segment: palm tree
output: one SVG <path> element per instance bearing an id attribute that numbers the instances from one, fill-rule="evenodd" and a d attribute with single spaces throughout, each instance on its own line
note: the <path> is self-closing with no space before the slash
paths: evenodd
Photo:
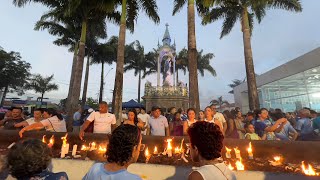
<path id="1" fill-rule="evenodd" d="M 223 105 L 228 106 L 229 104 L 229 102 L 225 100 L 224 101 L 221 95 L 220 97 L 217 98 L 219 99 L 214 99 L 210 101 L 210 107 L 212 105 L 219 106 L 219 109 L 221 112 L 222 106 L 225 106 Z"/>
<path id="2" fill-rule="evenodd" d="M 134 75 L 137 76 L 138 74 L 138 100 L 137 98 L 138 103 L 140 103 L 141 85 L 142 71 L 145 75 L 147 69 L 148 63 L 148 61 L 153 61 L 151 60 L 156 59 L 154 55 L 153 57 L 150 53 L 144 54 L 144 48 L 140 43 L 138 40 L 134 42 L 127 46 L 126 51 L 126 55 L 125 62 L 126 64 L 124 68 L 124 72 L 126 72 L 130 70 L 134 70 Z"/>
<path id="3" fill-rule="evenodd" d="M 249 103 L 250 110 L 259 109 L 259 102 L 253 61 L 251 45 L 251 37 L 253 28 L 254 16 L 258 21 L 259 24 L 263 18 L 266 14 L 266 10 L 278 8 L 296 12 L 301 12 L 302 10 L 301 4 L 299 0 L 254 0 L 256 1 L 248 0 L 226 0 L 220 2 L 216 7 L 212 8 L 204 14 L 202 20 L 202 24 L 208 24 L 223 18 L 223 25 L 221 34 L 220 38 L 224 37 L 224 36 L 229 34 L 237 21 L 240 20 L 242 28 L 243 36 L 244 50 L 245 62 L 247 78 L 248 89 Z"/>
<path id="4" fill-rule="evenodd" d="M 232 83 L 228 85 L 231 89 L 232 87 L 232 90 L 227 93 L 234 94 L 234 92 L 233 88 L 238 86 L 244 82 L 246 81 L 242 80 L 244 81 L 238 79 L 234 79 L 233 81 L 232 79 Z"/>
<path id="5" fill-rule="evenodd" d="M 208 0 L 174 0 L 174 4 L 173 15 L 174 15 L 179 11 L 180 11 L 185 4 L 188 3 L 188 56 L 189 78 L 189 106 L 195 108 L 197 112 L 200 110 L 199 93 L 198 82 L 197 69 L 197 50 L 196 46 L 195 25 L 195 7 L 196 5 L 198 13 L 200 14 L 204 13 L 207 9 L 204 5 L 208 6 Z"/>
<path id="6" fill-rule="evenodd" d="M 91 51 L 93 51 L 92 56 L 92 63 L 99 64 L 101 64 L 101 78 L 100 85 L 99 102 L 101 102 L 103 98 L 104 80 L 104 67 L 105 63 L 109 64 L 110 65 L 114 62 L 116 62 L 117 45 L 118 41 L 118 37 L 114 36 L 113 36 L 105 43 L 99 44 L 98 42 L 97 46 Z"/>
<path id="7" fill-rule="evenodd" d="M 203 54 L 203 50 L 202 49 L 198 52 L 197 57 L 197 65 L 198 71 L 203 78 L 205 74 L 203 73 L 206 71 L 208 71 L 212 76 L 216 76 L 217 75 L 215 69 L 211 66 L 210 61 L 214 57 L 213 53 L 211 53 Z"/>
<path id="8" fill-rule="evenodd" d="M 118 125 L 121 122 L 122 118 L 121 114 L 122 104 L 123 81 L 124 63 L 125 39 L 127 25 L 129 26 L 130 24 L 129 30 L 130 28 L 133 33 L 134 29 L 134 24 L 140 12 L 140 11 L 144 11 L 147 16 L 156 23 L 159 23 L 160 19 L 158 15 L 157 10 L 156 0 L 138 0 L 140 1 L 132 0 L 121 0 L 121 11 L 121 17 L 119 35 L 117 58 L 116 73 L 114 86 L 113 97 L 113 111 L 116 117 Z M 128 20 L 128 24 L 127 23 Z"/>
<path id="9" fill-rule="evenodd" d="M 28 84 L 26 85 L 26 89 L 33 90 L 37 93 L 41 93 L 41 104 L 42 106 L 43 98 L 45 93 L 48 92 L 55 90 L 58 90 L 58 85 L 54 83 L 52 83 L 54 76 L 54 75 L 49 76 L 45 77 L 44 77 L 39 74 L 35 74 L 30 80 Z"/>
<path id="10" fill-rule="evenodd" d="M 185 48 L 183 48 L 178 54 L 177 52 L 176 63 L 176 77 L 178 83 L 179 81 L 179 70 L 182 70 L 184 74 L 185 75 L 188 68 L 188 50 Z"/>

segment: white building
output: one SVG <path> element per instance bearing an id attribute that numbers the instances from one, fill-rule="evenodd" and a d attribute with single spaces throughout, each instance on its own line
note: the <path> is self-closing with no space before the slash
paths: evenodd
<path id="1" fill-rule="evenodd" d="M 271 108 L 279 108 L 286 112 L 290 112 L 301 109 L 303 107 L 308 107 L 315 110 L 320 111 L 320 47 L 299 57 L 256 77 L 259 97 L 260 107 Z M 234 88 L 234 95 L 236 106 L 241 108 L 243 112 L 248 112 L 249 108 L 248 99 L 248 92 L 247 83 L 245 82 Z"/>

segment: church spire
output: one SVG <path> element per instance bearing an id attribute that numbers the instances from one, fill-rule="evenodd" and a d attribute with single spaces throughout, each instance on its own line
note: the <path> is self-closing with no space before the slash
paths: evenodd
<path id="1" fill-rule="evenodd" d="M 162 42 L 163 42 L 163 45 L 167 45 L 170 46 L 171 42 L 171 40 L 168 27 L 169 25 L 170 24 L 166 23 L 166 28 Z"/>

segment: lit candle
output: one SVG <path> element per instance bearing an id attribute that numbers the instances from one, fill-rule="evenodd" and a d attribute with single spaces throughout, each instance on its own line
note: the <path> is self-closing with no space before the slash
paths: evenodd
<path id="1" fill-rule="evenodd" d="M 54 144 L 54 136 L 53 134 L 49 140 L 49 145 L 48 143 L 49 148 L 53 148 L 52 147 Z"/>
<path id="2" fill-rule="evenodd" d="M 235 149 L 234 147 L 235 154 L 237 159 L 240 159 L 241 157 L 240 151 L 237 146 Z"/>
<path id="3" fill-rule="evenodd" d="M 42 142 L 45 143 L 46 143 L 45 137 L 47 136 L 45 135 L 43 135 Z"/>
<path id="4" fill-rule="evenodd" d="M 75 145 L 77 144 L 73 145 L 72 156 L 75 156 L 76 154 L 77 149 L 77 145 Z"/>
<path id="5" fill-rule="evenodd" d="M 225 146 L 226 150 L 226 158 L 229 158 L 227 159 L 231 158 L 231 150 L 233 149 L 230 149 L 226 147 Z"/>
<path id="6" fill-rule="evenodd" d="M 148 147 L 147 147 L 145 151 L 146 162 L 147 164 L 149 160 L 151 156 L 151 154 L 149 152 Z"/>
<path id="7" fill-rule="evenodd" d="M 96 143 L 94 142 L 92 142 L 90 147 L 90 151 L 96 150 Z"/>
<path id="8" fill-rule="evenodd" d="M 243 166 L 241 156 L 237 162 L 236 160 L 236 167 L 238 171 L 240 170 L 244 170 L 244 164 Z"/>
<path id="9" fill-rule="evenodd" d="M 176 147 L 174 151 L 175 154 L 180 154 L 180 150 L 179 147 Z"/>
<path id="10" fill-rule="evenodd" d="M 171 146 L 172 139 L 167 139 L 167 144 L 168 142 L 167 147 L 167 151 L 168 157 L 172 157 L 172 144 Z"/>
<path id="11" fill-rule="evenodd" d="M 65 136 L 61 138 L 63 142 L 62 144 L 61 151 L 61 158 L 64 158 L 67 153 L 68 155 L 69 149 L 69 144 L 67 144 L 67 136 L 68 134 L 65 135 Z"/>
<path id="12" fill-rule="evenodd" d="M 82 145 L 81 150 L 83 151 L 87 151 L 89 149 L 84 145 Z"/>
<path id="13" fill-rule="evenodd" d="M 252 150 L 251 141 L 249 144 L 249 148 L 247 149 L 248 153 L 249 159 L 253 159 L 253 155 Z"/>
<path id="14" fill-rule="evenodd" d="M 158 154 L 157 145 L 156 147 L 155 145 L 153 154 Z"/>

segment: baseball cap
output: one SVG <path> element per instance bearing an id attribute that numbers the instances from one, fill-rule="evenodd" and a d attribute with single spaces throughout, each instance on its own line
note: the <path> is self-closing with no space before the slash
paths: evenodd
<path id="1" fill-rule="evenodd" d="M 90 113 L 94 112 L 94 109 L 90 108 L 88 110 L 89 114 Z"/>

